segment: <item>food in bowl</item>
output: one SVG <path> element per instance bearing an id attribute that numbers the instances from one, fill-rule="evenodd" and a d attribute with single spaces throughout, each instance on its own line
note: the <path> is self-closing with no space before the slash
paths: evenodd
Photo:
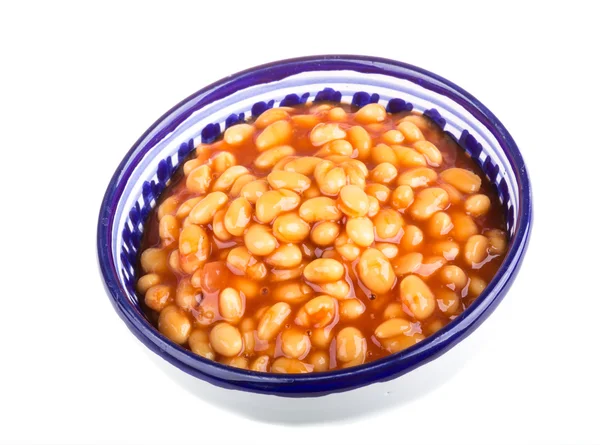
<path id="1" fill-rule="evenodd" d="M 232 366 L 261 372 L 296 373 L 327 371 L 363 364 L 410 347 L 444 327 L 476 299 L 500 267 L 507 247 L 506 223 L 496 190 L 462 148 L 429 118 L 414 112 L 389 113 L 376 102 L 356 110 L 345 104 L 319 103 L 266 110 L 253 121 L 230 126 L 216 143 L 199 145 L 172 181 L 145 225 L 137 290 L 147 309 L 147 316 L 166 337 L 205 358 Z"/>

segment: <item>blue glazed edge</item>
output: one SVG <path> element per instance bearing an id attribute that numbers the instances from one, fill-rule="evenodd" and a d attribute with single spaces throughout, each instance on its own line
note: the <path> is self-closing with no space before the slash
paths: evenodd
<path id="1" fill-rule="evenodd" d="M 532 203 L 530 181 L 522 156 L 510 134 L 492 112 L 471 95 L 451 82 L 420 68 L 388 59 L 346 55 L 324 55 L 285 60 L 255 67 L 230 76 L 208 86 L 185 99 L 159 118 L 136 142 L 126 155 L 110 181 L 100 209 L 97 239 L 98 258 L 106 289 L 117 312 L 140 341 L 169 362 L 188 373 L 222 387 L 290 397 L 316 396 L 348 390 L 400 376 L 436 358 L 466 337 L 484 321 L 501 301 L 515 278 L 528 244 L 532 221 Z M 445 328 L 411 348 L 377 361 L 345 370 L 303 375 L 273 375 L 231 368 L 196 356 L 162 337 L 145 319 L 139 310 L 132 305 L 120 286 L 117 272 L 113 266 L 110 240 L 112 217 L 122 190 L 118 185 L 123 177 L 128 178 L 136 164 L 148 150 L 197 110 L 240 89 L 281 79 L 298 72 L 312 70 L 351 70 L 366 74 L 375 73 L 406 79 L 445 96 L 462 106 L 486 127 L 499 142 L 516 174 L 520 205 L 516 220 L 515 233 L 504 263 L 484 293 L 462 314 Z M 442 116 L 431 116 L 434 120 Z M 370 97 L 361 100 L 374 100 Z"/>

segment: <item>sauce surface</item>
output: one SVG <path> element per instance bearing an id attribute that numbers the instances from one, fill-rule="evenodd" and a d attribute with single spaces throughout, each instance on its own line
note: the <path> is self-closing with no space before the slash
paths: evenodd
<path id="1" fill-rule="evenodd" d="M 146 222 L 139 271 L 138 291 L 148 318 L 164 335 L 205 357 L 234 366 L 265 372 L 315 372 L 362 364 L 409 347 L 446 325 L 473 302 L 498 270 L 507 246 L 504 217 L 495 189 L 457 143 L 429 119 L 415 113 L 382 114 L 376 105 L 357 110 L 338 104 L 317 104 L 291 108 L 268 110 L 254 122 L 231 127 L 218 142 L 200 146 L 174 177 Z M 314 202 L 317 214 L 333 201 L 334 209 L 322 219 L 309 211 Z M 317 167 L 296 162 L 309 156 L 327 163 Z M 328 261 L 309 264 L 318 259 L 332 260 L 343 266 L 342 278 L 337 277 L 337 265 Z M 365 193 L 369 211 L 360 210 Z M 262 199 L 264 192 L 272 193 L 274 201 Z M 364 132 L 350 128 L 364 128 L 369 140 L 363 140 Z"/>

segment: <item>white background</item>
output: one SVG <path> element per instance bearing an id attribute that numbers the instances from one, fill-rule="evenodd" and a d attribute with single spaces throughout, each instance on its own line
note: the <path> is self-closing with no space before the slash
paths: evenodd
<path id="1" fill-rule="evenodd" d="M 599 120 L 600 88 L 598 15 L 584 2 L 539 3 L 478 2 L 474 4 L 420 1 L 311 2 L 303 1 L 277 2 L 111 3 L 4 2 L 0 7 L 0 156 L 2 193 L 0 227 L 0 443 L 260 443 L 420 443 L 483 444 L 487 443 L 600 444 L 598 422 L 600 392 L 599 189 L 600 163 Z M 523 150 L 534 187 L 535 223 L 530 247 L 519 277 L 499 309 L 463 344 L 483 344 L 444 384 L 407 402 L 342 422 L 286 424 L 252 420 L 189 393 L 166 376 L 117 316 L 105 295 L 96 263 L 95 238 L 97 212 L 108 180 L 128 148 L 163 112 L 204 85 L 251 66 L 283 58 L 324 53 L 367 54 L 397 59 L 431 70 L 468 89 L 501 119 Z"/>

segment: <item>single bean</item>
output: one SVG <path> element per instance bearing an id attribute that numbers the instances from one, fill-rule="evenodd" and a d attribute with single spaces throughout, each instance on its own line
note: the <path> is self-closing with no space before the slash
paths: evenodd
<path id="1" fill-rule="evenodd" d="M 449 197 L 445 190 L 437 187 L 433 187 L 424 189 L 417 193 L 413 204 L 410 206 L 409 211 L 412 217 L 417 220 L 422 221 L 430 218 L 433 214 L 446 208 L 449 202 Z"/>
<path id="2" fill-rule="evenodd" d="M 400 144 L 404 141 L 405 137 L 404 136 L 400 131 L 396 130 L 389 130 L 382 135 L 382 139 L 385 144 L 392 145 L 396 145 Z"/>
<path id="3" fill-rule="evenodd" d="M 398 302 L 392 302 L 387 305 L 383 313 L 383 319 L 386 320 L 397 318 L 402 318 L 406 316 L 402 307 L 402 304 Z"/>
<path id="4" fill-rule="evenodd" d="M 248 365 L 249 365 L 248 359 L 244 357 L 238 356 L 239 357 L 223 358 L 220 361 L 220 363 L 235 368 L 244 369 L 248 369 Z"/>
<path id="5" fill-rule="evenodd" d="M 425 338 L 421 333 L 416 333 L 411 336 L 402 335 L 381 341 L 382 345 L 388 352 L 393 353 L 399 352 L 412 346 L 423 340 Z"/>
<path id="6" fill-rule="evenodd" d="M 302 157 L 289 161 L 284 167 L 284 171 L 293 172 L 304 175 L 312 175 L 317 165 L 321 163 L 323 159 L 316 157 L 306 156 L 308 157 Z"/>
<path id="7" fill-rule="evenodd" d="M 179 250 L 182 255 L 187 256 L 185 255 L 195 254 L 201 260 L 206 260 L 208 257 L 211 249 L 209 236 L 202 227 L 192 224 L 182 229 L 179 239 Z"/>
<path id="8" fill-rule="evenodd" d="M 210 165 L 213 171 L 217 173 L 222 173 L 231 167 L 236 165 L 236 158 L 232 153 L 228 152 L 219 152 L 212 157 L 210 161 Z"/>
<path id="9" fill-rule="evenodd" d="M 440 256 L 431 256 L 425 258 L 416 273 L 423 277 L 428 277 L 432 275 L 442 267 L 446 262 L 445 258 Z"/>
<path id="10" fill-rule="evenodd" d="M 491 206 L 491 202 L 489 197 L 485 195 L 481 194 L 476 194 L 468 197 L 465 201 L 464 206 L 466 213 L 474 217 L 478 217 L 487 214 Z"/>
<path id="11" fill-rule="evenodd" d="M 449 168 L 440 174 L 441 179 L 454 187 L 464 193 L 475 193 L 479 191 L 481 184 L 481 178 L 474 173 L 468 170 L 460 168 Z"/>
<path id="12" fill-rule="evenodd" d="M 487 258 L 488 254 L 488 238 L 482 235 L 473 235 L 468 238 L 465 244 L 463 253 L 466 263 L 472 268 L 479 268 L 482 262 Z"/>
<path id="13" fill-rule="evenodd" d="M 212 172 L 210 166 L 205 164 L 198 167 L 194 169 L 187 175 L 186 182 L 186 188 L 195 193 L 202 194 L 206 194 L 210 188 L 212 180 Z"/>
<path id="14" fill-rule="evenodd" d="M 369 290 L 378 295 L 385 294 L 390 291 L 394 284 L 396 278 L 392 267 L 389 261 L 379 250 L 372 248 L 368 248 L 361 255 L 358 265 L 358 274 L 362 282 Z"/>
<path id="15" fill-rule="evenodd" d="M 282 302 L 278 302 L 269 308 L 261 317 L 257 329 L 257 335 L 260 340 L 265 340 L 270 341 L 277 335 L 282 328 L 285 322 L 291 313 L 291 308 L 288 303 Z"/>
<path id="16" fill-rule="evenodd" d="M 484 290 L 487 284 L 484 280 L 479 277 L 475 276 L 470 276 L 469 279 L 468 295 L 472 297 L 478 297 Z"/>
<path id="17" fill-rule="evenodd" d="M 366 215 L 369 210 L 369 200 L 367 195 L 359 186 L 353 185 L 347 185 L 342 187 L 339 193 L 338 202 L 338 206 L 343 213 L 351 217 L 361 217 Z"/>
<path id="18" fill-rule="evenodd" d="M 411 335 L 413 330 L 413 324 L 409 321 L 402 318 L 391 318 L 378 325 L 378 326 L 375 330 L 374 335 L 379 339 L 386 339 L 402 335 Z"/>
<path id="19" fill-rule="evenodd" d="M 437 185 L 439 186 L 439 187 L 444 189 L 448 194 L 450 203 L 457 206 L 462 204 L 462 203 L 464 199 L 464 195 L 451 185 L 446 183 L 442 183 Z"/>
<path id="20" fill-rule="evenodd" d="M 340 319 L 344 321 L 356 320 L 365 312 L 366 306 L 357 298 L 353 298 L 341 301 L 340 301 L 339 305 Z"/>
<path id="21" fill-rule="evenodd" d="M 339 361 L 346 363 L 366 355 L 367 345 L 366 340 L 361 331 L 353 327 L 346 327 L 341 330 L 336 337 L 336 356 Z"/>
<path id="22" fill-rule="evenodd" d="M 245 275 L 249 266 L 256 264 L 258 261 L 249 251 L 246 247 L 242 246 L 238 246 L 231 249 L 228 254 L 226 260 L 227 266 L 234 274 L 239 275 Z"/>
<path id="23" fill-rule="evenodd" d="M 423 134 L 419 128 L 412 122 L 404 120 L 398 124 L 396 128 L 402 133 L 407 141 L 413 143 L 419 141 L 424 140 Z"/>
<path id="24" fill-rule="evenodd" d="M 310 233 L 310 240 L 320 247 L 332 245 L 337 237 L 339 236 L 340 230 L 339 226 L 337 223 L 330 221 L 322 221 L 314 225 Z"/>
<path id="25" fill-rule="evenodd" d="M 283 188 L 286 189 L 291 190 L 297 193 L 301 193 L 309 188 L 311 184 L 310 179 L 306 176 L 299 173 L 284 171 L 275 171 L 270 173 L 267 177 L 270 186 L 275 190 Z"/>
<path id="26" fill-rule="evenodd" d="M 188 344 L 192 352 L 205 358 L 211 360 L 215 360 L 216 356 L 214 351 L 210 343 L 208 334 L 202 329 L 194 329 L 191 333 L 188 339 Z"/>
<path id="27" fill-rule="evenodd" d="M 244 312 L 244 299 L 242 295 L 240 295 L 239 291 L 229 287 L 222 290 L 219 295 L 219 313 L 225 320 L 231 323 L 234 323 L 240 320 Z"/>
<path id="28" fill-rule="evenodd" d="M 363 127 L 359 126 L 354 126 L 349 129 L 347 133 L 347 137 L 348 141 L 352 144 L 353 148 L 358 151 L 358 159 L 365 160 L 369 159 L 372 146 L 372 140 L 370 135 Z"/>
<path id="29" fill-rule="evenodd" d="M 300 248 L 294 244 L 285 244 L 287 245 L 282 245 L 275 249 L 270 255 L 265 258 L 266 263 L 278 268 L 285 268 L 287 269 L 296 267 L 301 264 L 303 257 Z"/>
<path id="30" fill-rule="evenodd" d="M 281 269 L 271 269 L 271 274 L 269 280 L 273 282 L 280 282 L 284 281 L 291 280 L 301 277 L 304 269 L 307 263 L 308 262 L 304 261 L 298 266 L 293 268 Z"/>
<path id="31" fill-rule="evenodd" d="M 402 235 L 402 239 L 400 241 L 400 245 L 404 250 L 408 251 L 412 251 L 419 247 L 423 241 L 423 232 L 417 226 L 409 225 L 404 228 L 404 235 Z"/>
<path id="32" fill-rule="evenodd" d="M 373 183 L 366 186 L 365 191 L 366 194 L 375 197 L 379 201 L 380 205 L 385 205 L 389 201 L 391 193 L 390 189 L 387 186 L 380 184 Z"/>
<path id="33" fill-rule="evenodd" d="M 177 209 L 176 216 L 179 220 L 185 220 L 195 205 L 200 202 L 202 198 L 198 197 L 199 198 L 192 198 L 188 200 L 181 204 L 181 206 Z"/>
<path id="34" fill-rule="evenodd" d="M 489 253 L 492 255 L 502 255 L 506 251 L 507 245 L 506 233 L 503 230 L 496 229 L 484 231 L 484 235 L 488 238 L 489 243 L 488 246 Z"/>
<path id="35" fill-rule="evenodd" d="M 231 146 L 238 146 L 243 144 L 251 139 L 255 131 L 255 127 L 248 124 L 243 123 L 232 126 L 225 130 L 224 135 L 224 139 L 227 144 Z"/>
<path id="36" fill-rule="evenodd" d="M 382 209 L 373 219 L 374 229 L 378 239 L 385 240 L 393 239 L 397 237 L 404 225 L 404 221 L 401 215 L 395 209 Z"/>
<path id="37" fill-rule="evenodd" d="M 375 248 L 382 252 L 386 258 L 391 259 L 389 260 L 396 258 L 399 252 L 398 245 L 393 243 L 389 243 L 379 242 L 380 243 L 375 243 Z"/>
<path id="38" fill-rule="evenodd" d="M 455 291 L 459 291 L 463 289 L 467 284 L 468 279 L 466 274 L 459 266 L 453 265 L 445 265 L 440 269 L 439 276 L 440 281 L 445 284 L 451 289 Z"/>
<path id="39" fill-rule="evenodd" d="M 333 330 L 331 326 L 323 328 L 315 328 L 310 330 L 310 337 L 312 346 L 322 349 L 326 350 L 328 349 L 333 338 Z"/>
<path id="40" fill-rule="evenodd" d="M 227 357 L 232 357 L 236 356 L 241 352 L 243 345 L 242 337 L 238 329 L 226 322 L 222 322 L 215 325 L 211 330 L 209 336 L 210 343 L 212 347 L 217 353 Z"/>
<path id="41" fill-rule="evenodd" d="M 148 248 L 141 254 L 140 259 L 141 266 L 145 273 L 152 273 L 163 274 L 167 273 L 169 269 L 168 260 L 168 253 L 166 249 L 156 248 Z"/>
<path id="42" fill-rule="evenodd" d="M 449 234 L 456 240 L 461 241 L 466 241 L 470 237 L 478 233 L 478 228 L 476 224 L 473 219 L 469 216 L 461 212 L 451 212 L 450 214 L 453 224 L 453 228 Z"/>
<path id="43" fill-rule="evenodd" d="M 191 279 L 187 277 L 178 281 L 177 287 L 175 293 L 175 301 L 177 305 L 181 308 L 185 310 L 189 310 L 193 308 L 198 305 L 202 298 L 202 293 L 198 290 L 191 284 Z"/>
<path id="44" fill-rule="evenodd" d="M 165 215 L 174 215 L 177 211 L 180 204 L 180 199 L 175 196 L 170 196 L 163 201 L 158 207 L 157 211 L 157 215 L 159 222 Z"/>
<path id="45" fill-rule="evenodd" d="M 425 156 L 420 153 L 415 149 L 400 145 L 394 145 L 390 147 L 393 151 L 397 160 L 395 166 L 405 168 L 421 167 L 425 167 L 427 163 Z"/>
<path id="46" fill-rule="evenodd" d="M 341 279 L 345 272 L 344 267 L 340 262 L 333 259 L 315 259 L 304 268 L 303 274 L 305 279 L 314 283 L 321 283 L 337 281 Z"/>
<path id="47" fill-rule="evenodd" d="M 161 280 L 161 276 L 155 273 L 150 273 L 144 275 L 138 279 L 136 289 L 139 294 L 145 294 L 148 289 L 153 286 L 160 284 Z"/>
<path id="48" fill-rule="evenodd" d="M 406 171 L 399 175 L 397 183 L 399 185 L 405 185 L 414 188 L 424 187 L 429 185 L 433 183 L 437 178 L 437 173 L 430 168 L 421 167 L 417 167 Z"/>
<path id="49" fill-rule="evenodd" d="M 413 143 L 413 147 L 420 153 L 424 156 L 428 164 L 435 167 L 439 167 L 443 161 L 443 157 L 439 149 L 432 143 L 424 140 Z"/>
<path id="50" fill-rule="evenodd" d="M 419 129 L 423 131 L 429 129 L 433 126 L 431 122 L 427 117 L 420 115 L 409 115 L 402 117 L 399 122 L 404 122 L 408 121 L 416 125 Z"/>
<path id="51" fill-rule="evenodd" d="M 274 300 L 286 302 L 292 304 L 304 302 L 313 296 L 314 292 L 312 288 L 306 284 L 300 281 L 287 281 L 276 285 L 273 289 L 272 296 Z"/>
<path id="52" fill-rule="evenodd" d="M 460 246 L 456 242 L 450 241 L 440 241 L 432 244 L 432 253 L 438 256 L 442 256 L 448 261 L 453 261 L 458 255 L 460 251 Z"/>
<path id="53" fill-rule="evenodd" d="M 330 109 L 328 113 L 328 118 L 331 120 L 341 122 L 341 121 L 345 121 L 347 118 L 347 114 L 345 110 L 343 108 L 339 107 L 335 107 L 331 109 Z"/>
<path id="54" fill-rule="evenodd" d="M 270 358 L 268 355 L 262 355 L 258 357 L 251 363 L 249 369 L 256 372 L 268 372 L 269 368 L 269 364 Z"/>
<path id="55" fill-rule="evenodd" d="M 245 198 L 241 197 L 232 201 L 228 208 L 224 217 L 224 225 L 228 232 L 234 236 L 242 236 L 252 217 L 252 206 Z"/>
<path id="56" fill-rule="evenodd" d="M 245 174 L 240 176 L 236 179 L 231 187 L 230 192 L 230 197 L 238 197 L 242 193 L 242 189 L 248 184 L 252 182 L 257 180 L 256 176 L 249 174 Z"/>
<path id="57" fill-rule="evenodd" d="M 280 160 L 286 157 L 291 156 L 295 154 L 295 149 L 288 145 L 280 145 L 266 150 L 256 157 L 254 161 L 254 165 L 258 168 L 263 169 L 270 169 L 274 167 Z"/>
<path id="58" fill-rule="evenodd" d="M 280 357 L 275 359 L 271 367 L 271 373 L 288 374 L 297 374 L 308 373 L 313 372 L 313 365 L 307 364 L 299 360 L 285 357 Z"/>
<path id="59" fill-rule="evenodd" d="M 338 139 L 327 143 L 315 154 L 315 156 L 322 157 L 337 156 L 346 157 L 346 158 L 351 156 L 354 150 L 353 146 L 347 141 L 342 139 Z"/>
<path id="60" fill-rule="evenodd" d="M 208 224 L 212 219 L 215 213 L 226 205 L 228 198 L 226 194 L 220 191 L 216 191 L 208 194 L 199 201 L 191 210 L 189 214 L 190 221 L 195 224 Z"/>
<path id="61" fill-rule="evenodd" d="M 144 303 L 151 309 L 155 311 L 159 312 L 172 302 L 174 298 L 175 292 L 173 288 L 166 285 L 159 284 L 152 286 L 145 292 Z"/>
<path id="62" fill-rule="evenodd" d="M 331 296 L 339 300 L 343 300 L 351 297 L 350 288 L 349 284 L 345 280 L 341 279 L 340 280 L 326 283 L 322 283 L 318 286 L 318 290 L 323 293 Z"/>
<path id="63" fill-rule="evenodd" d="M 374 228 L 373 223 L 368 217 L 359 217 L 355 218 L 349 218 L 346 223 L 346 232 L 349 238 L 357 245 L 363 247 L 369 247 L 374 241 Z"/>
<path id="64" fill-rule="evenodd" d="M 353 261 L 358 258 L 361 253 L 361 249 L 352 241 L 351 241 L 346 233 L 342 233 L 335 241 L 335 251 L 341 256 L 348 261 Z M 326 254 L 332 251 L 325 251 L 324 254 Z"/>
<path id="65" fill-rule="evenodd" d="M 174 305 L 171 305 L 164 308 L 160 313 L 158 320 L 158 326 L 159 332 L 175 343 L 180 344 L 186 344 L 192 329 L 191 323 L 186 312 Z"/>
<path id="66" fill-rule="evenodd" d="M 252 280 L 256 281 L 260 281 L 264 280 L 267 276 L 268 272 L 267 268 L 265 264 L 261 262 L 257 262 L 257 263 L 252 265 L 248 267 L 246 273 L 248 277 Z"/>
<path id="67" fill-rule="evenodd" d="M 396 167 L 392 164 L 388 162 L 383 162 L 385 163 L 378 164 L 372 171 L 370 176 L 373 181 L 378 183 L 385 184 L 389 184 L 393 182 L 396 178 L 398 174 Z"/>
<path id="68" fill-rule="evenodd" d="M 277 240 L 271 232 L 270 227 L 260 224 L 253 224 L 248 229 L 244 235 L 244 243 L 249 252 L 255 255 L 264 256 L 271 254 L 277 246 Z"/>
<path id="69" fill-rule="evenodd" d="M 312 130 L 310 134 L 310 140 L 313 146 L 318 147 L 337 139 L 344 139 L 346 136 L 346 132 L 336 123 L 318 123 Z"/>
<path id="70" fill-rule="evenodd" d="M 276 217 L 273 223 L 273 235 L 280 241 L 284 243 L 299 243 L 308 237 L 311 229 L 310 225 L 301 218 L 296 211 L 288 213 L 282 214 Z"/>
<path id="71" fill-rule="evenodd" d="M 399 166 L 398 159 L 394 150 L 388 145 L 380 143 L 371 149 L 371 157 L 373 162 L 377 164 L 385 163 L 389 163 L 397 167 Z"/>
<path id="72" fill-rule="evenodd" d="M 299 215 L 305 222 L 312 223 L 326 220 L 335 221 L 339 220 L 343 215 L 336 205 L 336 201 L 328 197 L 318 197 L 306 200 L 299 208 Z"/>
<path id="73" fill-rule="evenodd" d="M 249 174 L 248 168 L 240 165 L 235 165 L 228 168 L 224 171 L 221 174 L 218 178 L 214 183 L 212 187 L 213 192 L 220 191 L 222 192 L 229 191 L 232 186 L 236 180 L 242 176 Z"/>
<path id="74" fill-rule="evenodd" d="M 393 192 L 391 198 L 391 205 L 395 210 L 403 211 L 409 207 L 414 201 L 414 194 L 413 190 L 410 186 L 406 185 L 399 185 Z"/>
<path id="75" fill-rule="evenodd" d="M 282 120 L 287 120 L 289 117 L 289 113 L 285 110 L 281 108 L 272 108 L 265 111 L 258 117 L 254 123 L 255 126 L 260 129 L 264 129 L 273 123 Z"/>
<path id="76" fill-rule="evenodd" d="M 445 326 L 444 322 L 440 319 L 436 319 L 426 322 L 425 324 L 424 329 L 424 332 L 428 335 L 432 335 L 439 331 L 440 330 Z"/>
<path id="77" fill-rule="evenodd" d="M 295 209 L 300 203 L 300 199 L 299 195 L 289 190 L 283 189 L 279 190 L 273 190 L 265 192 L 256 202 L 255 215 L 259 222 L 266 224 L 270 223 L 280 214 Z M 300 215 L 302 218 L 302 213 Z"/>
<path id="78" fill-rule="evenodd" d="M 287 144 L 291 139 L 293 132 L 293 128 L 289 121 L 285 120 L 279 120 L 270 124 L 260 133 L 256 139 L 255 144 L 258 150 L 262 152 L 270 148 Z"/>
<path id="79" fill-rule="evenodd" d="M 283 331 L 281 334 L 281 349 L 285 356 L 289 358 L 303 359 L 307 355 L 311 348 L 310 338 L 308 336 L 305 331 L 303 331 L 297 328 L 292 328 Z"/>
<path id="80" fill-rule="evenodd" d="M 162 241 L 164 246 L 169 246 L 177 242 L 179 237 L 179 233 L 180 225 L 178 221 L 175 216 L 171 215 L 166 215 L 159 221 L 159 235 Z"/>
<path id="81" fill-rule="evenodd" d="M 295 115 L 291 116 L 292 123 L 297 127 L 308 128 L 312 128 L 318 124 L 320 120 L 318 116 L 307 114 L 302 115 Z"/>
<path id="82" fill-rule="evenodd" d="M 379 202 L 375 197 L 371 196 L 367 196 L 368 200 L 368 209 L 367 216 L 371 217 L 372 218 L 379 212 L 380 208 Z M 357 215 L 355 216 L 359 216 L 361 215 Z"/>
<path id="83" fill-rule="evenodd" d="M 403 255 L 395 259 L 393 263 L 394 272 L 399 276 L 411 274 L 416 272 L 420 267 L 423 261 L 423 255 L 418 252 L 412 252 Z"/>
<path id="84" fill-rule="evenodd" d="M 321 192 L 326 195 L 333 196 L 337 195 L 344 186 L 346 185 L 347 181 L 346 173 L 342 167 L 337 167 L 332 161 L 325 160 L 316 166 L 314 173 L 315 180 Z"/>
<path id="85" fill-rule="evenodd" d="M 300 326 L 320 328 L 327 326 L 333 321 L 336 315 L 338 305 L 336 300 L 328 295 L 321 295 L 312 299 L 299 309 L 295 322 Z"/>
<path id="86" fill-rule="evenodd" d="M 329 370 L 330 365 L 329 354 L 323 351 L 313 351 L 308 357 L 308 362 L 312 365 L 315 372 L 323 372 Z"/>
<path id="87" fill-rule="evenodd" d="M 443 212 L 437 212 L 430 218 L 427 224 L 427 228 L 428 234 L 434 238 L 442 238 L 449 234 L 453 227 L 452 219 L 447 213 Z"/>
<path id="88" fill-rule="evenodd" d="M 415 318 L 419 320 L 423 320 L 429 317 L 435 310 L 435 298 L 429 287 L 427 285 L 422 279 L 414 275 L 408 275 L 400 282 L 400 297 L 402 301 L 410 311 Z"/>

